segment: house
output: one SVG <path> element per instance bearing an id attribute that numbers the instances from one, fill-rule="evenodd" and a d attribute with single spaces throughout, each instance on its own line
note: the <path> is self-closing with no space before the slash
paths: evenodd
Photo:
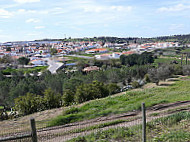
<path id="1" fill-rule="evenodd" d="M 111 58 L 115 59 L 119 59 L 122 54 L 122 53 L 115 52 L 113 53 L 112 54 Z"/>
<path id="2" fill-rule="evenodd" d="M 99 67 L 95 66 L 90 66 L 83 69 L 84 72 L 96 71 L 100 69 Z"/>
<path id="3" fill-rule="evenodd" d="M 111 55 L 112 54 L 103 54 L 99 55 L 95 55 L 95 58 L 101 60 L 106 60 L 110 59 Z"/>
<path id="4" fill-rule="evenodd" d="M 134 51 L 125 51 L 127 52 L 122 52 L 122 54 L 127 55 L 134 54 L 136 52 Z"/>
<path id="5" fill-rule="evenodd" d="M 35 66 L 43 66 L 47 65 L 45 61 L 41 59 L 36 59 L 29 62 Z"/>
<path id="6" fill-rule="evenodd" d="M 101 53 L 105 53 L 109 51 L 105 48 L 95 48 L 97 49 L 93 49 L 85 51 L 86 54 Z"/>
<path id="7" fill-rule="evenodd" d="M 2 58 L 5 54 L 4 53 L 0 53 L 0 58 Z"/>

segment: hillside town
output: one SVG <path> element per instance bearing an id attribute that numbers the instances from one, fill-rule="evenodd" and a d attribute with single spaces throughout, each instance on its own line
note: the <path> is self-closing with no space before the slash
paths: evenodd
<path id="1" fill-rule="evenodd" d="M 103 43 L 99 41 L 97 42 L 84 42 L 86 41 L 78 42 L 72 42 L 50 41 L 41 41 L 37 42 L 35 41 L 31 41 L 29 42 L 13 42 L 1 43 L 0 46 L 0 58 L 1 58 L 6 55 L 10 55 L 13 59 L 17 59 L 21 57 L 26 57 L 30 58 L 30 63 L 31 65 L 40 66 L 47 65 L 47 58 L 49 58 L 52 56 L 51 51 L 51 49 L 56 49 L 56 56 L 68 55 L 75 54 L 80 52 L 84 52 L 84 56 L 89 54 L 93 54 L 96 59 L 100 60 L 115 59 L 119 59 L 122 54 L 127 55 L 137 53 L 135 54 L 140 54 L 143 52 L 148 51 L 146 52 L 152 51 L 156 49 L 160 49 L 174 47 L 178 47 L 180 46 L 178 42 L 158 42 L 154 43 L 134 44 L 129 44 L 125 43 L 121 44 L 113 43 L 109 43 L 107 42 L 103 44 Z M 117 50 L 121 51 L 119 52 L 113 52 Z"/>

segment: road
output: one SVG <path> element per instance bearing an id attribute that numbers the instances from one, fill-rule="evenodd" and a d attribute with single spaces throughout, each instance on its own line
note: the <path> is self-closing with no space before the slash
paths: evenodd
<path id="1" fill-rule="evenodd" d="M 53 74 L 55 74 L 58 69 L 64 65 L 63 63 L 57 62 L 55 62 L 57 61 L 51 58 L 47 58 L 47 62 L 48 60 L 47 64 L 49 65 L 48 70 Z"/>
<path id="2" fill-rule="evenodd" d="M 87 59 L 93 59 L 94 57 L 85 56 L 79 55 L 68 55 L 66 56 L 77 57 Z"/>

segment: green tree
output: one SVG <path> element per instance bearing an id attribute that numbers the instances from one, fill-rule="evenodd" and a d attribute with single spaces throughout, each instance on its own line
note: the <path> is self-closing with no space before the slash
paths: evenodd
<path id="1" fill-rule="evenodd" d="M 20 113 L 24 115 L 31 114 L 35 112 L 37 112 L 43 109 L 42 108 L 43 101 L 42 97 L 36 95 L 31 93 L 27 93 L 25 96 L 21 96 L 15 99 L 15 109 Z"/>
<path id="2" fill-rule="evenodd" d="M 152 70 L 151 68 L 148 72 L 149 76 L 151 82 L 156 83 L 156 85 L 159 85 L 159 80 L 157 72 L 157 69 L 153 68 Z"/>
<path id="3" fill-rule="evenodd" d="M 109 93 L 106 87 L 103 83 L 96 81 L 94 81 L 90 84 L 83 84 L 77 87 L 75 98 L 75 101 L 79 103 L 86 102 L 84 101 L 92 100 L 97 98 L 101 98 L 109 95 Z"/>
<path id="4" fill-rule="evenodd" d="M 117 84 L 113 83 L 107 85 L 107 89 L 109 93 L 109 95 L 111 95 L 117 93 L 119 90 L 119 86 Z"/>
<path id="5" fill-rule="evenodd" d="M 65 90 L 62 97 L 62 105 L 64 106 L 68 106 L 74 102 L 74 98 L 75 92 L 74 92 L 70 90 Z"/>
<path id="6" fill-rule="evenodd" d="M 52 49 L 51 47 L 50 52 L 51 55 L 55 55 L 57 53 L 57 49 L 53 48 Z"/>
<path id="7" fill-rule="evenodd" d="M 18 63 L 22 65 L 27 65 L 29 63 L 30 59 L 25 57 L 19 57 L 21 58 L 17 59 Z"/>
<path id="8" fill-rule="evenodd" d="M 59 94 L 57 94 L 49 88 L 45 90 L 44 93 L 44 104 L 46 109 L 48 109 L 57 108 L 61 106 L 61 95 Z"/>
<path id="9" fill-rule="evenodd" d="M 6 55 L 1 58 L 0 59 L 0 63 L 9 63 L 13 62 L 13 60 L 11 56 L 10 55 Z"/>

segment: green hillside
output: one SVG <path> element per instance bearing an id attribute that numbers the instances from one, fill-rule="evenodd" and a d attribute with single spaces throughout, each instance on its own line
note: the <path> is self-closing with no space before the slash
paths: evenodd
<path id="1" fill-rule="evenodd" d="M 91 101 L 85 104 L 80 107 L 72 107 L 69 109 L 64 111 L 62 115 L 58 116 L 50 122 L 50 126 L 66 124 L 69 123 L 83 120 L 90 119 L 102 116 L 107 116 L 113 114 L 119 114 L 130 111 L 135 110 L 139 110 L 142 102 L 145 102 L 147 107 L 162 103 L 169 103 L 173 102 L 190 100 L 190 81 L 189 77 L 184 79 L 180 79 L 180 81 L 176 81 L 175 84 L 171 85 L 167 87 L 161 87 L 163 88 L 158 87 L 149 89 L 144 89 L 141 91 L 130 91 L 126 92 L 126 94 L 118 96 L 112 96 L 105 98 Z"/>
<path id="2" fill-rule="evenodd" d="M 189 142 L 190 136 L 190 130 L 188 126 L 190 125 L 190 112 L 180 112 L 167 117 L 157 119 L 151 122 L 147 123 L 147 141 L 150 142 Z M 137 125 L 129 128 L 126 127 L 114 128 L 107 130 L 101 131 L 94 133 L 92 133 L 86 136 L 80 137 L 75 138 L 71 140 L 68 141 L 70 142 L 77 142 L 81 141 L 86 142 L 90 142 L 95 141 L 100 142 L 120 141 L 125 142 L 138 142 L 142 141 L 141 136 L 141 126 Z"/>

